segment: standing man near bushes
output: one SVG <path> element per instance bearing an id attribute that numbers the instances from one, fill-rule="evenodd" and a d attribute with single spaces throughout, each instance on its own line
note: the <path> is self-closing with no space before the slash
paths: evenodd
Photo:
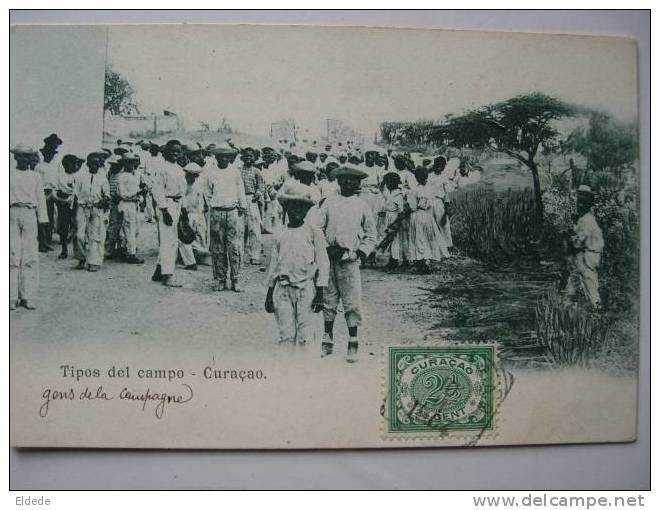
<path id="1" fill-rule="evenodd" d="M 577 204 L 578 218 L 574 228 L 574 232 L 571 238 L 572 250 L 570 272 L 565 290 L 565 295 L 574 300 L 580 292 L 594 309 L 600 308 L 600 300 L 598 278 L 598 269 L 604 244 L 602 232 L 595 218 L 593 211 L 594 200 L 595 196 L 590 187 L 586 185 L 580 185 L 577 190 Z"/>

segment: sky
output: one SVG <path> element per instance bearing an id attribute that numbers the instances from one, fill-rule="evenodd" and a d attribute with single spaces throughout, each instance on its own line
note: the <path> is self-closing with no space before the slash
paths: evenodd
<path id="1" fill-rule="evenodd" d="M 143 114 L 170 109 L 182 115 L 187 129 L 197 129 L 202 121 L 216 126 L 223 117 L 237 130 L 257 135 L 269 135 L 270 123 L 290 117 L 313 134 L 324 135 L 326 118 L 340 119 L 372 139 L 381 121 L 433 119 L 533 91 L 540 91 L 580 105 L 602 109 L 627 122 L 637 119 L 637 71 L 636 48 L 632 39 L 579 36 L 398 29 L 360 29 L 342 27 L 165 25 L 148 27 L 126 26 L 108 28 L 107 62 L 133 85 Z"/>
<path id="2" fill-rule="evenodd" d="M 106 33 L 96 27 L 85 26 L 67 27 L 63 29 L 44 26 L 21 26 L 12 28 L 10 34 L 10 145 L 23 144 L 40 147 L 45 137 L 56 132 L 64 142 L 61 153 L 73 153 L 83 155 L 90 151 L 99 149 L 102 141 L 103 113 L 103 81 L 106 52 Z"/>

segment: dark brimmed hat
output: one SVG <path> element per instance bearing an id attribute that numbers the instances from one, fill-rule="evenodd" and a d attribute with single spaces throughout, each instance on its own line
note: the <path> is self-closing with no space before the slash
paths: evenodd
<path id="1" fill-rule="evenodd" d="M 354 165 L 348 164 L 343 164 L 331 172 L 331 177 L 338 178 L 343 176 L 347 176 L 356 177 L 362 179 L 368 177 L 368 174 L 360 169 Z"/>
<path id="2" fill-rule="evenodd" d="M 58 136 L 57 134 L 53 133 L 43 139 L 44 144 L 49 145 L 53 145 L 58 146 L 62 144 L 63 142 Z"/>
<path id="3" fill-rule="evenodd" d="M 160 151 L 163 152 L 170 150 L 172 147 L 177 146 L 182 147 L 181 141 L 174 139 L 171 140 L 168 140 L 164 145 L 160 147 Z"/>
<path id="4" fill-rule="evenodd" d="M 397 172 L 387 172 L 383 177 L 383 181 L 386 185 L 391 184 L 397 185 L 401 185 L 401 178 L 399 173 Z"/>
<path id="5" fill-rule="evenodd" d="M 66 164 L 70 163 L 68 162 L 82 164 L 85 160 L 82 159 L 72 154 L 66 154 L 62 159 L 62 165 Z"/>

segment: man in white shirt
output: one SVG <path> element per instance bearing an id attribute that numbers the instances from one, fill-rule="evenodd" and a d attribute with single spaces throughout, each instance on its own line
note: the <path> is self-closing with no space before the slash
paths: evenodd
<path id="1" fill-rule="evenodd" d="M 120 228 L 126 243 L 126 253 L 122 261 L 131 264 L 140 264 L 145 263 L 143 259 L 137 257 L 137 241 L 139 232 L 138 221 L 138 205 L 142 192 L 140 176 L 137 173 L 137 166 L 140 161 L 137 156 L 131 153 L 126 153 L 121 157 L 122 167 L 122 172 L 118 175 L 117 190 L 117 194 L 119 201 L 117 205 L 120 217 Z"/>
<path id="2" fill-rule="evenodd" d="M 110 193 L 108 181 L 104 170 L 105 154 L 101 152 L 91 152 L 86 159 L 86 164 L 76 175 L 74 182 L 74 195 L 77 206 L 76 211 L 76 235 L 74 243 L 74 255 L 78 260 L 77 269 L 86 269 L 90 272 L 97 272 L 102 265 L 104 258 L 104 251 L 108 213 L 110 206 Z"/>
<path id="3" fill-rule="evenodd" d="M 68 245 L 70 234 L 73 230 L 74 226 L 74 187 L 75 177 L 85 160 L 76 157 L 75 155 L 67 154 L 62 159 L 62 163 L 59 174 L 57 188 L 52 195 L 57 207 L 57 230 L 60 240 L 61 248 L 61 252 L 58 259 L 66 259 L 68 256 Z"/>
<path id="4" fill-rule="evenodd" d="M 52 233 L 55 227 L 55 198 L 53 194 L 57 188 L 59 174 L 61 170 L 61 159 L 58 155 L 58 148 L 62 144 L 62 140 L 54 133 L 43 139 L 44 144 L 40 151 L 42 159 L 37 168 L 41 178 L 46 200 L 47 211 L 49 220 L 48 223 L 40 227 L 39 236 L 39 251 L 42 252 L 52 251 Z"/>
<path id="5" fill-rule="evenodd" d="M 159 234 L 159 255 L 158 262 L 151 281 L 158 281 L 169 287 L 182 287 L 174 278 L 176 257 L 178 252 L 178 223 L 181 212 L 181 200 L 186 192 L 186 183 L 183 170 L 177 161 L 182 152 L 182 147 L 180 142 L 176 140 L 169 140 L 161 151 L 164 159 L 155 175 L 152 191 L 152 194 L 158 210 Z"/>
<path id="6" fill-rule="evenodd" d="M 34 303 L 38 289 L 39 275 L 38 241 L 37 236 L 38 229 L 37 224 L 46 224 L 48 220 L 46 202 L 40 175 L 36 172 L 30 171 L 30 164 L 37 152 L 33 149 L 18 146 L 12 150 L 16 163 L 16 168 L 10 168 L 9 191 L 10 255 L 10 310 L 14 310 L 19 304 L 30 310 L 37 308 Z"/>
<path id="7" fill-rule="evenodd" d="M 228 265 L 232 291 L 241 292 L 238 281 L 240 276 L 242 248 L 244 227 L 243 220 L 247 207 L 244 184 L 240 172 L 231 162 L 235 156 L 235 150 L 230 148 L 220 147 L 212 150 L 216 158 L 216 164 L 207 170 L 205 184 L 205 194 L 208 205 L 211 209 L 210 224 L 210 250 L 212 259 L 213 277 L 216 282 L 216 290 L 221 291 L 225 290 L 226 286 Z"/>
<path id="8" fill-rule="evenodd" d="M 571 240 L 572 248 L 572 255 L 570 259 L 570 272 L 564 292 L 566 296 L 573 300 L 583 299 L 595 310 L 599 310 L 601 303 L 599 291 L 598 270 L 604 245 L 604 240 L 602 232 L 596 220 L 593 207 L 595 196 L 590 187 L 582 184 L 577 190 L 577 207 L 578 217 Z"/>

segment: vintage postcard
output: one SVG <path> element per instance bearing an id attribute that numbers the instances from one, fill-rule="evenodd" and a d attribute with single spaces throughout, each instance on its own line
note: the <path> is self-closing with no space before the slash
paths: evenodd
<path id="1" fill-rule="evenodd" d="M 10 284 L 10 443 L 17 447 L 73 447 L 254 449 L 439 447 L 634 441 L 636 437 L 640 298 L 640 237 L 637 48 L 633 39 L 591 36 L 347 27 L 217 25 L 12 26 L 11 30 L 9 194 Z"/>

